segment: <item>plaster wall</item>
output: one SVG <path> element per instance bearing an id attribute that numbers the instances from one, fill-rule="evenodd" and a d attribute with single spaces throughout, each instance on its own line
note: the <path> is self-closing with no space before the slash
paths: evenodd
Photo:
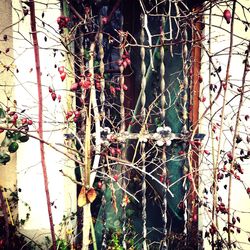
<path id="1" fill-rule="evenodd" d="M 245 58 L 244 52 L 247 48 L 248 42 L 250 39 L 250 29 L 245 30 L 245 25 L 238 18 L 250 20 L 249 12 L 245 12 L 245 17 L 240 4 L 250 7 L 250 0 L 244 0 L 236 4 L 236 17 L 234 25 L 233 51 L 230 69 L 230 73 L 229 84 L 227 94 L 227 100 L 228 104 L 226 106 L 223 133 L 221 139 L 221 156 L 232 150 L 233 133 L 236 122 L 236 113 L 238 110 L 240 97 L 238 89 L 242 84 L 244 66 L 243 62 Z M 249 196 L 246 191 L 246 187 L 250 186 L 250 178 L 249 159 L 239 163 L 244 170 L 244 174 L 239 176 L 242 181 L 238 181 L 234 177 L 232 182 L 231 207 L 233 212 L 232 215 L 241 219 L 240 223 L 236 222 L 235 233 L 232 233 L 232 242 L 236 242 L 237 249 L 249 249 L 249 244 L 248 240 L 249 234 L 249 224 L 250 216 L 249 212 L 250 206 L 250 201 Z M 221 67 L 220 77 L 224 81 L 226 74 L 226 69 L 228 61 L 228 55 L 230 40 L 230 24 L 227 24 L 223 16 L 223 10 L 231 8 L 225 4 L 219 8 L 215 7 L 212 9 L 211 36 L 211 50 L 209 53 L 209 12 L 205 12 L 205 22 L 206 24 L 204 32 L 205 38 L 204 44 L 216 67 Z M 199 96 L 205 96 L 206 100 L 203 104 L 201 101 L 200 116 L 209 104 L 209 83 L 216 85 L 219 90 L 219 82 L 217 77 L 209 75 L 208 57 L 207 52 L 203 51 L 202 66 L 203 87 Z M 208 203 L 212 203 L 211 195 L 209 191 L 212 183 L 212 154 L 208 156 L 203 155 L 201 159 L 202 163 L 201 174 L 201 186 L 200 184 L 201 195 L 204 196 L 203 189 L 205 186 L 210 194 L 205 195 Z M 239 151 L 241 147 L 247 152 L 249 146 L 246 140 L 246 136 L 250 134 L 250 126 L 249 121 L 245 121 L 244 116 L 250 113 L 250 102 L 246 91 L 241 112 L 239 131 L 244 141 L 238 145 L 236 151 L 239 157 Z M 219 142 L 216 138 L 219 129 L 214 133 L 210 134 L 209 128 L 211 132 L 210 114 L 209 111 L 205 118 L 201 119 L 201 130 L 207 135 L 204 141 L 204 147 L 212 153 L 212 137 L 216 150 Z M 221 124 L 220 116 L 224 93 L 222 89 L 222 93 L 213 107 L 211 114 L 215 114 L 213 117 L 213 122 L 218 124 L 218 128 Z M 228 191 L 225 187 L 228 183 L 228 178 L 225 178 L 219 182 L 219 189 L 218 194 L 227 207 Z M 201 212 L 203 231 L 210 230 L 207 226 L 211 218 L 211 214 L 208 207 Z M 219 215 L 219 225 L 220 233 L 223 239 L 227 239 L 227 234 L 223 229 L 227 220 L 227 215 Z M 205 249 L 211 249 L 207 239 L 205 239 Z M 246 85 L 249 86 L 250 74 L 247 74 Z M 224 166 L 223 159 L 219 164 L 220 169 Z M 237 227 L 241 227 L 241 233 L 236 232 Z M 213 93 L 212 95 L 213 99 L 217 93 Z M 216 71 L 212 68 L 212 72 Z M 250 89 L 246 86 L 246 90 Z M 233 127 L 233 131 L 229 129 Z"/>
<path id="2" fill-rule="evenodd" d="M 30 131 L 34 136 L 38 137 L 38 98 L 36 78 L 36 72 L 32 39 L 30 31 L 30 16 L 28 15 L 22 19 L 23 15 L 21 1 L 15 0 L 12 1 L 2 0 L 0 2 L 1 30 L 13 22 L 12 27 L 1 33 L 1 40 L 3 34 L 7 33 L 12 38 L 5 42 L 0 43 L 1 51 L 6 49 L 7 45 L 11 48 L 10 52 L 11 58 L 6 56 L 1 59 L 1 64 L 12 63 L 12 74 L 1 72 L 1 90 L 0 94 L 2 102 L 6 103 L 6 96 L 5 92 L 8 91 L 12 101 L 15 100 L 17 104 L 17 113 L 23 112 L 27 118 L 32 119 L 33 123 L 30 127 Z M 66 65 L 67 60 L 67 56 L 61 45 L 59 40 L 61 36 L 58 31 L 57 17 L 61 15 L 60 4 L 58 0 L 43 0 L 36 3 L 36 17 L 40 50 L 40 55 L 42 78 L 42 91 L 44 107 L 44 139 L 48 142 L 58 147 L 61 151 L 66 153 L 65 147 L 59 145 L 64 145 L 65 141 L 64 133 L 68 133 L 68 129 L 64 122 L 64 114 L 68 108 L 67 100 L 68 92 L 64 90 L 66 89 L 71 80 L 61 81 L 58 71 L 55 65 Z M 0 185 L 7 186 L 13 187 L 15 183 L 20 190 L 19 195 L 18 212 L 19 220 L 25 219 L 29 212 L 29 218 L 21 228 L 23 232 L 35 240 L 44 238 L 44 234 L 48 234 L 49 230 L 49 224 L 40 155 L 39 141 L 31 138 L 28 142 L 20 144 L 15 158 L 6 166 L 0 166 Z M 63 177 L 59 170 L 62 170 L 70 176 L 74 176 L 74 163 L 70 162 L 64 154 L 57 152 L 45 144 L 45 154 L 47 169 L 49 180 L 49 185 L 54 223 L 57 230 L 57 235 L 65 233 L 65 228 L 61 231 L 61 226 L 59 225 L 63 220 L 63 216 L 70 215 L 71 212 L 75 212 L 76 202 L 76 188 L 74 183 L 67 178 Z M 56 90 L 56 94 L 62 96 L 62 101 L 53 101 L 48 90 L 49 85 Z M 73 226 L 73 221 L 68 226 L 69 230 Z"/>
<path id="3" fill-rule="evenodd" d="M 6 106 L 10 106 L 13 107 L 13 99 L 8 101 L 8 97 L 12 97 L 15 92 L 13 85 L 13 80 L 14 82 L 13 76 L 11 72 L 14 70 L 13 49 L 13 41 L 12 36 L 13 34 L 10 25 L 12 22 L 12 18 L 11 1 L 5 0 L 1 0 L 0 3 L 0 52 L 1 50 L 0 59 L 0 106 L 5 110 Z M 0 185 L 8 189 L 14 190 L 15 189 L 14 185 L 16 184 L 16 157 L 14 154 L 11 161 L 4 166 L 0 164 Z M 4 137 L 4 133 L 0 133 L 0 142 Z M 4 35 L 7 35 L 7 40 L 4 39 Z"/>

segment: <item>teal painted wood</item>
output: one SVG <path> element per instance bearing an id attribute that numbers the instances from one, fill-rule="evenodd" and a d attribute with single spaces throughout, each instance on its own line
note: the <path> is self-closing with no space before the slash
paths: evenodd
<path id="1" fill-rule="evenodd" d="M 174 133 L 181 133 L 184 125 L 182 118 L 183 107 L 181 106 L 183 94 L 180 86 L 183 78 L 182 48 L 181 44 L 173 46 L 173 57 L 171 56 L 170 49 L 167 45 L 164 49 L 165 75 L 164 75 L 166 90 L 165 97 L 166 101 L 165 120 L 165 125 L 170 127 Z M 184 230 L 184 213 L 183 209 L 179 207 L 180 202 L 184 199 L 185 191 L 183 185 L 183 181 L 179 181 L 183 175 L 183 167 L 186 161 L 185 156 L 180 156 L 179 152 L 185 150 L 185 144 L 179 141 L 174 141 L 166 150 L 168 177 L 170 184 L 176 182 L 170 189 L 174 196 L 167 194 L 168 211 L 169 215 L 168 222 L 168 227 L 172 227 L 170 231 L 181 234 Z M 150 105 L 160 93 L 159 73 L 160 63 L 160 53 L 159 48 L 153 49 L 153 62 L 155 71 L 153 71 L 150 62 L 150 53 L 146 49 L 146 58 L 145 60 L 147 68 L 146 77 L 146 102 L 145 107 L 148 109 Z M 159 231 L 163 231 L 163 223 L 160 207 L 152 202 L 152 199 L 147 199 L 147 222 L 148 232 L 152 232 L 148 236 L 148 240 L 155 240 L 160 241 L 163 235 L 156 230 L 152 230 L 156 227 Z M 111 202 L 112 197 L 109 188 L 105 192 L 106 202 L 106 225 L 111 231 L 122 232 L 121 215 L 122 217 L 120 206 L 116 215 Z M 142 233 L 141 206 L 132 200 L 127 209 L 128 217 L 133 225 L 135 232 Z M 150 132 L 154 133 L 157 127 L 162 125 L 160 118 L 160 109 L 154 107 L 150 119 L 154 124 L 149 127 Z M 139 49 L 135 48 L 131 53 L 132 66 L 133 64 L 136 76 L 137 74 L 136 83 L 139 89 L 140 77 L 140 69 L 135 67 L 138 65 Z M 148 180 L 162 200 L 164 191 L 160 185 L 148 178 Z M 96 232 L 100 241 L 103 228 L 99 216 L 96 225 Z M 134 114 L 135 118 L 141 114 L 141 100 L 139 96 Z M 118 207 L 122 202 L 122 191 L 118 188 L 116 192 Z M 140 125 L 127 128 L 131 132 L 140 132 Z M 138 241 L 138 249 L 143 240 L 139 238 L 134 239 Z M 150 22 L 151 28 L 157 27 L 154 21 Z M 131 160 L 131 152 L 127 151 L 127 158 Z M 155 176 L 160 179 L 160 173 L 156 172 Z M 146 160 L 152 160 L 149 156 Z M 134 192 L 133 187 L 129 191 Z M 133 142 L 129 141 L 126 146 Z M 158 107 L 160 107 L 160 97 Z M 146 149 L 151 145 L 146 145 Z M 165 27 L 166 31 L 169 28 Z"/>

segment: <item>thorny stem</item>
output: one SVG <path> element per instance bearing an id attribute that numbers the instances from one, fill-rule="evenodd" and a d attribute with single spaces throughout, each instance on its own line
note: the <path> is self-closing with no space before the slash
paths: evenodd
<path id="1" fill-rule="evenodd" d="M 236 140 L 237 138 L 239 125 L 240 123 L 240 115 L 241 109 L 243 105 L 244 92 L 246 80 L 246 76 L 248 71 L 249 71 L 249 63 L 248 59 L 250 51 L 250 42 L 249 42 L 246 54 L 245 65 L 242 80 L 242 84 L 240 98 L 237 115 L 236 120 L 235 128 L 234 132 L 232 150 L 232 159 L 229 172 L 230 172 L 229 179 L 228 201 L 228 222 L 227 220 L 228 228 L 228 240 L 229 248 L 231 248 L 231 233 L 230 228 L 231 222 L 230 224 L 231 218 L 231 214 L 230 210 L 231 206 L 231 202 L 232 184 L 232 175 L 231 173 L 234 167 L 235 161 Z"/>
<path id="2" fill-rule="evenodd" d="M 218 171 L 215 162 L 215 150 L 214 139 L 212 135 L 212 130 L 211 133 L 211 138 L 212 148 L 211 153 L 212 153 L 213 173 L 213 179 L 215 183 L 215 186 L 217 186 L 217 173 Z M 218 226 L 218 221 L 216 212 L 217 202 L 217 189 L 214 188 L 213 191 L 213 197 L 212 216 L 212 220 L 215 221 L 216 225 L 217 228 Z M 210 55 L 211 53 L 211 48 L 212 42 L 211 43 L 212 36 L 211 38 L 212 32 L 212 3 L 210 3 L 209 16 L 209 44 L 208 51 Z M 213 106 L 211 105 L 212 103 L 212 91 L 209 87 L 209 92 L 210 112 L 210 120 L 212 120 L 212 114 Z M 211 79 L 212 67 L 211 63 L 209 63 L 209 86 L 211 86 Z M 212 250 L 214 249 L 214 235 L 212 235 Z"/>
<path id="3" fill-rule="evenodd" d="M 44 184 L 46 196 L 47 206 L 50 226 L 51 238 L 52 238 L 53 250 L 56 250 L 56 240 L 53 222 L 53 219 L 51 206 L 49 189 L 48 184 L 48 179 L 45 159 L 44 144 L 41 140 L 43 140 L 43 100 L 42 91 L 41 74 L 40 65 L 39 48 L 37 35 L 35 13 L 35 4 L 33 0 L 29 0 L 30 10 L 30 17 L 31 27 L 33 42 L 35 60 L 36 68 L 37 86 L 38 92 L 38 134 L 40 139 L 40 147 L 41 161 L 43 173 L 44 180 Z"/>

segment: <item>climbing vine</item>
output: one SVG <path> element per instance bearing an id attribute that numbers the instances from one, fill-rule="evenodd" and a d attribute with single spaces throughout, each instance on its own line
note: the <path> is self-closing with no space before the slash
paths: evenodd
<path id="1" fill-rule="evenodd" d="M 20 159 L 27 154 L 22 149 L 32 143 L 39 142 L 39 160 L 42 169 L 51 236 L 45 239 L 51 249 L 152 249 L 197 249 L 203 246 L 210 249 L 243 249 L 248 245 L 250 233 L 242 217 L 248 218 L 250 188 L 248 167 L 250 154 L 249 141 L 249 53 L 250 49 L 249 34 L 249 14 L 248 1 L 159 1 L 133 0 L 99 1 L 70 0 L 56 1 L 35 1 L 31 0 L 9 5 L 17 20 L 8 27 L 1 27 L 1 62 L 0 143 L 0 159 L 1 169 L 6 169 Z M 65 181 L 69 181 L 76 191 L 70 210 L 62 217 L 59 230 L 55 228 L 55 213 L 57 201 L 52 194 L 50 167 L 53 163 L 49 158 L 48 147 L 65 161 L 55 173 Z M 29 210 L 25 219 L 13 221 L 16 205 L 9 208 L 14 196 L 0 183 L 0 204 L 2 213 L 0 223 L 3 227 L 0 236 L 0 247 L 12 250 L 12 238 L 29 219 L 33 209 L 26 203 Z M 34 52 L 31 56 L 34 62 L 30 68 L 24 67 L 18 60 L 32 48 Z M 40 243 L 21 236 L 18 245 L 43 248 Z M 62 11 L 49 23 L 46 18 L 55 9 Z M 236 193 L 241 193 L 246 205 L 240 206 Z M 32 101 L 19 99 L 22 92 L 28 93 Z M 23 167 L 16 171 L 28 173 L 31 167 Z M 44 51 L 48 51 L 47 66 L 42 56 Z M 26 21 L 31 30 L 27 34 L 23 27 Z M 20 202 L 18 182 L 15 202 Z M 57 132 L 64 140 L 51 139 Z M 32 79 L 24 80 L 24 75 L 34 74 Z M 25 45 L 15 47 L 20 39 Z M 16 85 L 7 84 L 8 78 Z"/>

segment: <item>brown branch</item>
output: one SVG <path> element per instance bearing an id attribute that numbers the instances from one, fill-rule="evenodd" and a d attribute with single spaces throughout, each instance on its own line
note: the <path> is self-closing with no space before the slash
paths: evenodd
<path id="1" fill-rule="evenodd" d="M 37 35 L 36 25 L 35 8 L 35 4 L 33 0 L 29 0 L 30 10 L 30 19 L 33 43 L 36 68 L 37 85 L 38 93 L 38 131 L 39 137 L 42 141 L 43 137 L 43 101 L 42 92 L 41 73 L 40 66 L 39 47 Z M 47 172 L 45 159 L 44 144 L 41 140 L 40 143 L 40 147 L 41 161 L 43 173 L 44 180 L 44 184 L 46 196 L 48 213 L 50 226 L 51 236 L 52 238 L 53 250 L 56 250 L 56 240 L 53 219 L 51 206 L 49 189 Z"/>
<path id="2" fill-rule="evenodd" d="M 0 129 L 6 130 L 19 132 L 25 135 L 27 135 L 32 138 L 38 140 L 42 143 L 47 145 L 56 151 L 64 155 L 68 158 L 74 161 L 74 162 L 84 166 L 84 163 L 76 159 L 62 151 L 55 146 L 50 143 L 46 141 L 45 140 L 33 135 L 19 129 L 13 128 L 9 128 L 1 126 L 0 125 Z M 55 143 L 59 146 L 65 147 L 65 148 L 77 153 L 82 156 L 79 152 L 74 149 L 62 144 L 58 143 Z"/>
<path id="3" fill-rule="evenodd" d="M 246 76 L 248 71 L 249 71 L 248 66 L 249 68 L 248 59 L 250 51 L 250 42 L 249 42 L 246 54 L 245 65 L 242 80 L 242 89 L 241 93 L 240 98 L 237 115 L 236 120 L 235 128 L 234 132 L 232 150 L 232 159 L 229 172 L 231 173 L 234 167 L 235 161 L 236 139 L 237 140 L 239 126 L 240 124 L 240 117 L 241 109 L 243 105 L 244 92 L 246 80 Z M 230 249 L 231 247 L 231 243 L 230 228 L 231 214 L 230 210 L 231 206 L 231 202 L 232 184 L 232 174 L 229 175 L 228 195 L 228 222 L 227 220 L 228 226 L 228 242 Z"/>

